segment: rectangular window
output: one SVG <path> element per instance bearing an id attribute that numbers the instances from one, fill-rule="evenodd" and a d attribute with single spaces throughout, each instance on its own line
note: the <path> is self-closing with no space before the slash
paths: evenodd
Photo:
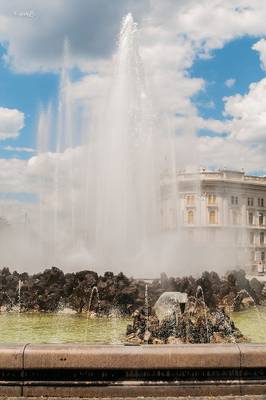
<path id="1" fill-rule="evenodd" d="M 264 207 L 264 198 L 258 198 L 258 207 Z"/>
<path id="2" fill-rule="evenodd" d="M 249 212 L 248 215 L 248 221 L 249 225 L 253 225 L 253 213 Z"/>
<path id="3" fill-rule="evenodd" d="M 212 194 L 209 194 L 208 197 L 208 204 L 211 205 L 212 205 L 216 204 L 216 195 Z"/>
<path id="4" fill-rule="evenodd" d="M 258 221 L 259 219 L 259 225 L 262 226 L 263 224 L 263 213 L 259 213 L 258 218 L 259 216 Z"/>
<path id="5" fill-rule="evenodd" d="M 264 232 L 260 232 L 260 245 L 264 245 Z"/>
<path id="6" fill-rule="evenodd" d="M 254 199 L 252 198 L 248 198 L 247 205 L 253 207 L 254 203 Z"/>
<path id="7" fill-rule="evenodd" d="M 234 205 L 238 205 L 238 196 L 231 196 L 231 204 Z"/>
<path id="8" fill-rule="evenodd" d="M 193 205 L 195 202 L 195 196 L 193 195 L 186 195 L 186 204 L 189 205 Z"/>
<path id="9" fill-rule="evenodd" d="M 214 210 L 210 210 L 209 213 L 209 224 L 214 224 L 218 223 L 216 221 L 216 211 Z"/>

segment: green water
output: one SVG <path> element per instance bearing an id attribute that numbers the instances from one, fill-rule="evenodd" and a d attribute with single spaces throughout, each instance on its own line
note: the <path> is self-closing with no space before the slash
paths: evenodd
<path id="1" fill-rule="evenodd" d="M 101 343 L 116 344 L 125 342 L 126 327 L 130 320 L 121 318 L 87 318 L 87 316 L 66 314 L 47 314 L 35 313 L 29 314 L 25 313 L 21 314 L 15 313 L 0 313 L 0 343 Z M 266 306 L 259 307 L 260 317 L 254 308 L 231 315 L 237 327 L 241 330 L 244 335 L 248 337 L 250 342 L 262 342 L 266 343 Z"/>
<path id="2" fill-rule="evenodd" d="M 119 318 L 85 318 L 87 316 L 63 314 L 40 314 L 36 313 L 30 314 L 4 313 L 0 315 L 0 343 L 109 343 L 123 343 L 125 338 L 126 327 L 129 322 L 128 320 Z"/>
<path id="3" fill-rule="evenodd" d="M 266 306 L 259 306 L 258 311 L 252 307 L 250 309 L 236 313 L 233 313 L 231 316 L 234 321 L 236 325 L 241 331 L 248 339 L 252 343 L 266 343 Z"/>

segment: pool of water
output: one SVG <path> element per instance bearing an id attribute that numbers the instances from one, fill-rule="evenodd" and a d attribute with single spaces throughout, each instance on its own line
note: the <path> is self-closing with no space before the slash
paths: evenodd
<path id="1" fill-rule="evenodd" d="M 241 331 L 249 340 L 250 342 L 255 343 L 266 343 L 266 306 L 260 306 L 256 309 L 252 307 L 250 309 L 236 313 L 233 313 L 231 316 L 234 321 L 236 325 Z"/>
<path id="2" fill-rule="evenodd" d="M 0 316 L 0 343 L 106 343 L 110 344 L 121 343 L 125 342 L 125 337 L 126 327 L 130 320 L 119 318 L 88 318 L 82 315 L 56 314 L 43 314 L 35 313 L 31 314 L 3 313 Z"/>
<path id="3" fill-rule="evenodd" d="M 120 318 L 87 318 L 86 316 L 74 314 L 68 314 L 14 313 L 0 313 L 0 343 L 100 343 L 117 344 L 125 342 L 126 325 L 130 323 L 130 319 Z M 259 313 L 253 308 L 237 313 L 233 313 L 232 317 L 237 327 L 241 330 L 244 335 L 248 337 L 250 342 L 262 342 L 266 343 L 266 306 L 258 308 Z"/>

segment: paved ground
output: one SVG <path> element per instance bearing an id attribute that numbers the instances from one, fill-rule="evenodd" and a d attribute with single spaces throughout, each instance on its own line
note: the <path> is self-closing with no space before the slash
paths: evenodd
<path id="1" fill-rule="evenodd" d="M 121 398 L 116 397 L 112 398 L 108 397 L 109 398 L 77 398 L 49 397 L 29 397 L 0 397 L 0 400 L 41 400 L 39 399 L 46 400 L 266 400 L 266 394 L 265 395 L 241 396 L 225 396 L 211 397 L 213 396 L 195 397 L 191 396 L 185 397 L 133 397 L 124 398 L 126 397 Z M 266 387 L 264 391 L 266 392 Z"/>

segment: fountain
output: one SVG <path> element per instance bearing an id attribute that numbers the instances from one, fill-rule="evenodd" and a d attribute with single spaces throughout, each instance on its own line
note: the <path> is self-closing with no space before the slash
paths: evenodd
<path id="1" fill-rule="evenodd" d="M 188 297 L 186 293 L 174 292 L 164 292 L 155 303 L 154 307 L 157 317 L 158 315 L 159 320 L 162 320 L 166 318 L 174 312 L 175 313 L 179 315 L 183 314 L 188 300 Z"/>
<path id="2" fill-rule="evenodd" d="M 149 328 L 149 307 L 148 290 L 148 286 L 146 283 L 145 288 L 145 302 L 144 300 L 145 306 L 145 325 L 144 342 L 147 343 L 148 343 L 150 335 Z"/>
<path id="3" fill-rule="evenodd" d="M 234 311 L 240 311 L 241 305 L 244 299 L 247 298 L 250 300 L 251 304 L 254 308 L 255 309 L 258 321 L 261 325 L 262 321 L 265 327 L 266 318 L 265 317 L 260 311 L 254 299 L 246 289 L 241 289 L 237 294 L 234 300 L 233 307 Z M 264 336 L 264 341 L 266 338 L 266 336 Z"/>
<path id="4" fill-rule="evenodd" d="M 118 267 L 130 264 L 134 268 L 138 265 L 143 265 L 143 258 L 146 258 L 146 268 L 153 260 L 154 255 L 148 252 L 152 242 L 160 234 L 160 177 L 162 157 L 159 143 L 161 139 L 155 122 L 154 115 L 141 59 L 139 54 L 137 25 L 129 13 L 123 22 L 119 39 L 118 52 L 114 77 L 106 109 L 94 142 L 96 165 L 93 173 L 97 176 L 95 206 L 95 222 L 96 232 L 95 241 L 96 263 Z"/>
<path id="5" fill-rule="evenodd" d="M 112 334 L 111 335 L 112 339 L 111 344 L 119 344 L 121 339 L 120 339 L 118 331 L 117 326 L 118 321 L 120 320 L 122 316 L 120 310 L 116 307 L 112 307 L 112 308 L 108 316 L 111 320 L 111 330 Z"/>
<path id="6" fill-rule="evenodd" d="M 9 307 L 7 307 L 7 311 L 8 310 L 10 306 L 11 309 L 12 310 L 14 306 L 14 302 L 10 296 L 9 296 L 7 292 L 3 292 L 3 293 L 7 298 L 9 302 Z"/>
<path id="7" fill-rule="evenodd" d="M 157 112 L 146 79 L 139 51 L 139 32 L 131 14 L 127 14 L 122 23 L 111 86 L 108 93 L 102 93 L 106 101 L 97 104 L 97 110 L 88 110 L 88 105 L 83 105 L 85 111 L 78 119 L 76 115 L 76 105 L 72 97 L 71 66 L 71 50 L 65 40 L 57 108 L 53 114 L 50 105 L 40 113 L 38 128 L 38 156 L 32 159 L 32 163 L 39 163 L 40 167 L 50 165 L 50 176 L 46 179 L 40 176 L 38 182 L 39 216 L 40 256 L 41 262 L 54 265 L 62 264 L 68 266 L 80 262 L 89 263 L 98 269 L 108 265 L 114 270 L 138 268 L 140 273 L 152 270 L 156 265 L 161 266 L 163 257 L 161 249 L 169 238 L 161 229 L 161 190 L 162 174 L 167 177 L 167 190 L 170 194 L 167 207 L 173 211 L 176 206 L 176 185 L 170 178 L 175 172 L 175 158 L 171 135 L 164 126 L 164 117 Z M 92 116 L 89 125 L 84 116 L 90 112 Z"/>
<path id="8" fill-rule="evenodd" d="M 19 278 L 18 285 L 18 311 L 20 314 L 21 310 L 21 292 L 22 282 Z"/>
<path id="9" fill-rule="evenodd" d="M 127 340 L 131 343 L 148 343 L 152 344 L 163 343 L 171 344 L 184 343 L 233 343 L 246 341 L 246 339 L 236 327 L 229 317 L 223 311 L 218 309 L 210 311 L 206 305 L 202 287 L 198 285 L 195 296 L 188 297 L 186 293 L 170 292 L 166 292 L 162 294 L 151 311 L 147 321 L 145 312 L 146 306 L 136 311 L 133 315 L 133 325 L 128 325 L 127 332 Z M 146 336 L 146 328 L 148 322 L 149 326 L 149 337 Z M 182 313 L 180 304 L 186 304 Z"/>
<path id="10" fill-rule="evenodd" d="M 207 343 L 208 343 L 210 339 L 208 327 L 207 310 L 206 304 L 204 296 L 204 294 L 203 290 L 201 286 L 198 286 L 196 292 L 196 300 L 194 308 L 194 312 L 196 309 L 197 304 L 198 306 L 199 301 L 201 301 L 203 305 L 204 313 L 205 317 L 206 335 L 206 339 Z M 202 300 L 199 300 L 200 299 Z"/>
<path id="11" fill-rule="evenodd" d="M 47 263 L 57 263 L 62 254 L 67 263 L 78 265 L 76 261 L 85 260 L 87 265 L 92 265 L 96 269 L 108 266 L 112 269 L 140 270 L 148 272 L 163 266 L 162 261 L 168 261 L 168 252 L 164 245 L 168 243 L 173 253 L 178 240 L 178 230 L 175 224 L 171 238 L 161 228 L 162 198 L 167 194 L 167 211 L 175 212 L 177 207 L 176 196 L 175 166 L 175 157 L 170 135 L 164 132 L 164 124 L 159 122 L 146 79 L 139 51 L 137 26 L 130 13 L 123 21 L 120 34 L 112 83 L 103 105 L 93 112 L 90 131 L 83 120 L 80 138 L 76 134 L 79 130 L 75 123 L 70 74 L 71 64 L 71 50 L 65 40 L 63 68 L 62 66 L 56 118 L 56 128 L 52 127 L 51 105 L 41 112 L 38 130 L 38 156 L 30 162 L 39 162 L 51 166 L 50 177 L 38 180 L 39 198 L 39 231 L 42 240 L 41 253 Z M 165 331 L 171 326 L 171 334 L 174 339 L 189 341 L 188 336 L 193 337 L 193 320 L 196 313 L 204 317 L 203 340 L 210 343 L 212 334 L 209 321 L 210 314 L 207 308 L 202 288 L 198 285 L 194 303 L 181 293 L 175 293 L 176 301 L 168 312 L 171 317 L 170 325 L 165 314 Z M 139 327 L 143 342 L 148 343 L 153 332 L 158 340 L 164 340 L 163 334 L 155 335 L 161 322 L 159 314 L 150 310 L 148 287 L 146 283 L 144 308 L 137 317 L 141 320 Z M 93 299 L 96 295 L 98 310 L 100 305 L 98 286 L 92 286 L 87 309 L 87 317 L 92 316 Z M 19 281 L 18 305 L 21 312 L 21 285 Z M 83 305 L 87 302 L 87 291 Z M 52 143 L 53 152 L 49 152 Z M 172 219 L 177 222 L 174 214 Z"/>
<path id="12" fill-rule="evenodd" d="M 91 312 L 91 309 L 93 297 L 94 293 L 96 293 L 97 303 L 97 308 L 98 312 L 100 308 L 100 303 L 99 292 L 97 286 L 93 286 L 91 290 L 90 298 L 89 298 L 87 314 L 89 316 Z"/>

